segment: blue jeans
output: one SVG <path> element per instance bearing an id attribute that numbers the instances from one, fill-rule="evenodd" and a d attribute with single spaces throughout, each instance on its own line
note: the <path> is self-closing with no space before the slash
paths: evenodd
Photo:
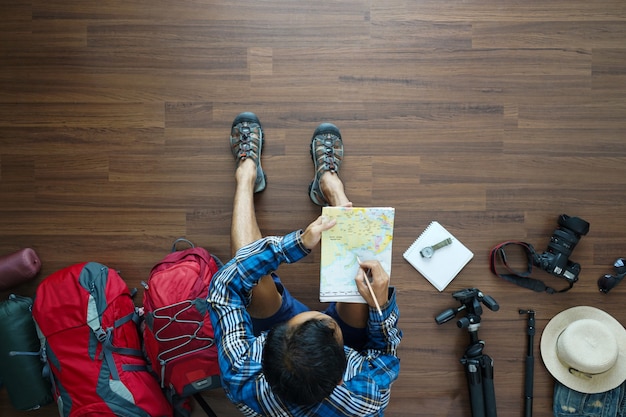
<path id="1" fill-rule="evenodd" d="M 556 380 L 554 390 L 553 412 L 555 417 L 626 417 L 626 381 L 614 389 L 606 392 L 594 394 L 585 394 L 567 388 Z"/>
<path id="2" fill-rule="evenodd" d="M 282 284 L 279 277 L 275 274 L 271 274 L 278 291 L 282 296 L 282 304 L 279 310 L 273 316 L 263 319 L 258 319 L 252 318 L 253 332 L 257 336 L 273 327 L 273 326 L 287 321 L 296 315 L 303 312 L 312 310 L 292 296 L 286 288 Z M 339 317 L 336 308 L 336 303 L 331 303 L 327 309 L 321 313 L 328 315 L 336 321 L 341 329 L 343 334 L 344 344 L 358 351 L 362 351 L 367 340 L 367 332 L 366 328 L 355 328 L 348 325 Z"/>

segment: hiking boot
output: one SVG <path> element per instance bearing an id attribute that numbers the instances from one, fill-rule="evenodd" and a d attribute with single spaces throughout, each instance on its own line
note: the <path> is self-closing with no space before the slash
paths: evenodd
<path id="1" fill-rule="evenodd" d="M 256 193 L 264 190 L 266 186 L 266 177 L 261 165 L 261 153 L 263 145 L 263 131 L 258 117 L 253 112 L 243 112 L 236 116 L 232 124 L 230 139 L 231 150 L 237 162 L 247 158 L 251 159 L 255 162 L 257 169 L 257 175 L 254 192 Z"/>
<path id="2" fill-rule="evenodd" d="M 343 143 L 339 129 L 334 125 L 330 123 L 323 123 L 318 126 L 314 132 L 312 140 L 310 153 L 314 163 L 315 176 L 309 187 L 309 195 L 311 199 L 316 205 L 323 206 L 328 206 L 329 204 L 322 192 L 320 185 L 320 179 L 325 172 L 333 172 L 337 174 L 343 159 Z"/>

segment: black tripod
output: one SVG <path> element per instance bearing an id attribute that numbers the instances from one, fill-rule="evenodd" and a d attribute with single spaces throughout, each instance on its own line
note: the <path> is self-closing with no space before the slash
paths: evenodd
<path id="1" fill-rule="evenodd" d="M 457 327 L 469 329 L 470 343 L 460 361 L 465 367 L 470 398 L 472 417 L 497 417 L 494 386 L 493 359 L 483 354 L 484 342 L 478 338 L 478 330 L 480 326 L 482 310 L 481 303 L 493 311 L 497 311 L 500 307 L 494 299 L 475 288 L 462 290 L 454 293 L 453 297 L 461 303 L 461 307 L 448 309 L 439 314 L 435 319 L 438 325 L 449 321 L 462 311 L 466 311 L 466 316 L 457 321 Z"/>

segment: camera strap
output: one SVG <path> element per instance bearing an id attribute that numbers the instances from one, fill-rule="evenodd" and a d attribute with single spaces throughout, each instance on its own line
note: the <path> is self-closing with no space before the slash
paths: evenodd
<path id="1" fill-rule="evenodd" d="M 538 256 L 533 246 L 529 243 L 518 241 L 507 241 L 495 246 L 490 253 L 490 269 L 492 273 L 502 278 L 519 286 L 538 292 L 545 292 L 551 294 L 565 292 L 573 287 L 573 282 L 569 282 L 569 287 L 560 290 L 556 290 L 548 286 L 542 281 L 531 277 L 533 267 L 536 263 Z M 527 258 L 527 270 L 523 272 L 516 271 L 509 267 L 507 257 L 504 248 L 511 245 L 520 246 L 524 251 Z M 507 273 L 499 273 L 497 267 L 498 262 L 506 269 Z"/>

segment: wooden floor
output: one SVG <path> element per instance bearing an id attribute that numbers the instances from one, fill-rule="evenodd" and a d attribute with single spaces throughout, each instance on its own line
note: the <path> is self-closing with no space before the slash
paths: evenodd
<path id="1" fill-rule="evenodd" d="M 234 164 L 227 141 L 232 120 L 239 111 L 253 111 L 259 115 L 266 133 L 263 161 L 269 188 L 257 198 L 257 216 L 264 234 L 282 234 L 305 226 L 321 212 L 308 198 L 307 189 L 313 175 L 308 150 L 312 132 L 321 121 L 332 121 L 343 130 L 346 158 L 341 173 L 354 206 L 393 206 L 396 210 L 392 281 L 397 288 L 404 337 L 400 347 L 401 371 L 386 416 L 471 416 L 464 373 L 460 360 L 469 335 L 452 322 L 437 326 L 433 317 L 447 308 L 460 306 L 451 293 L 475 286 L 500 302 L 499 312 L 485 310 L 480 334 L 494 363 L 498 413 L 503 417 L 522 416 L 526 322 L 518 308 L 536 310 L 534 416 L 551 416 L 553 381 L 539 357 L 539 335 L 551 317 L 570 306 L 589 305 L 603 309 L 626 324 L 626 283 L 606 295 L 597 292 L 596 279 L 612 270 L 613 260 L 626 254 L 626 3 L 622 0 L 515 1 L 353 0 L 335 1 L 239 0 L 150 1 L 2 0 L 0 38 L 0 255 L 33 246 L 44 263 L 39 279 L 12 291 L 30 296 L 44 276 L 71 263 L 94 260 L 120 270 L 130 286 L 137 287 L 178 236 L 184 236 L 228 259 Z M 503 281 L 488 271 L 489 248 L 505 240 L 524 240 L 543 253 L 562 213 L 586 219 L 592 226 L 570 258 L 583 266 L 579 281 L 568 294 L 538 294 Z M 474 252 L 474 259 L 441 294 L 403 260 L 402 253 L 432 220 L 438 220 Z M 301 262 L 279 270 L 292 293 L 317 308 L 319 250 Z M 54 404 L 32 413 L 13 411 L 4 390 L 0 392 L 0 416 L 54 416 Z M 208 396 L 222 417 L 239 415 L 217 391 Z M 538 271 L 536 276 L 557 287 L 566 282 Z"/>

